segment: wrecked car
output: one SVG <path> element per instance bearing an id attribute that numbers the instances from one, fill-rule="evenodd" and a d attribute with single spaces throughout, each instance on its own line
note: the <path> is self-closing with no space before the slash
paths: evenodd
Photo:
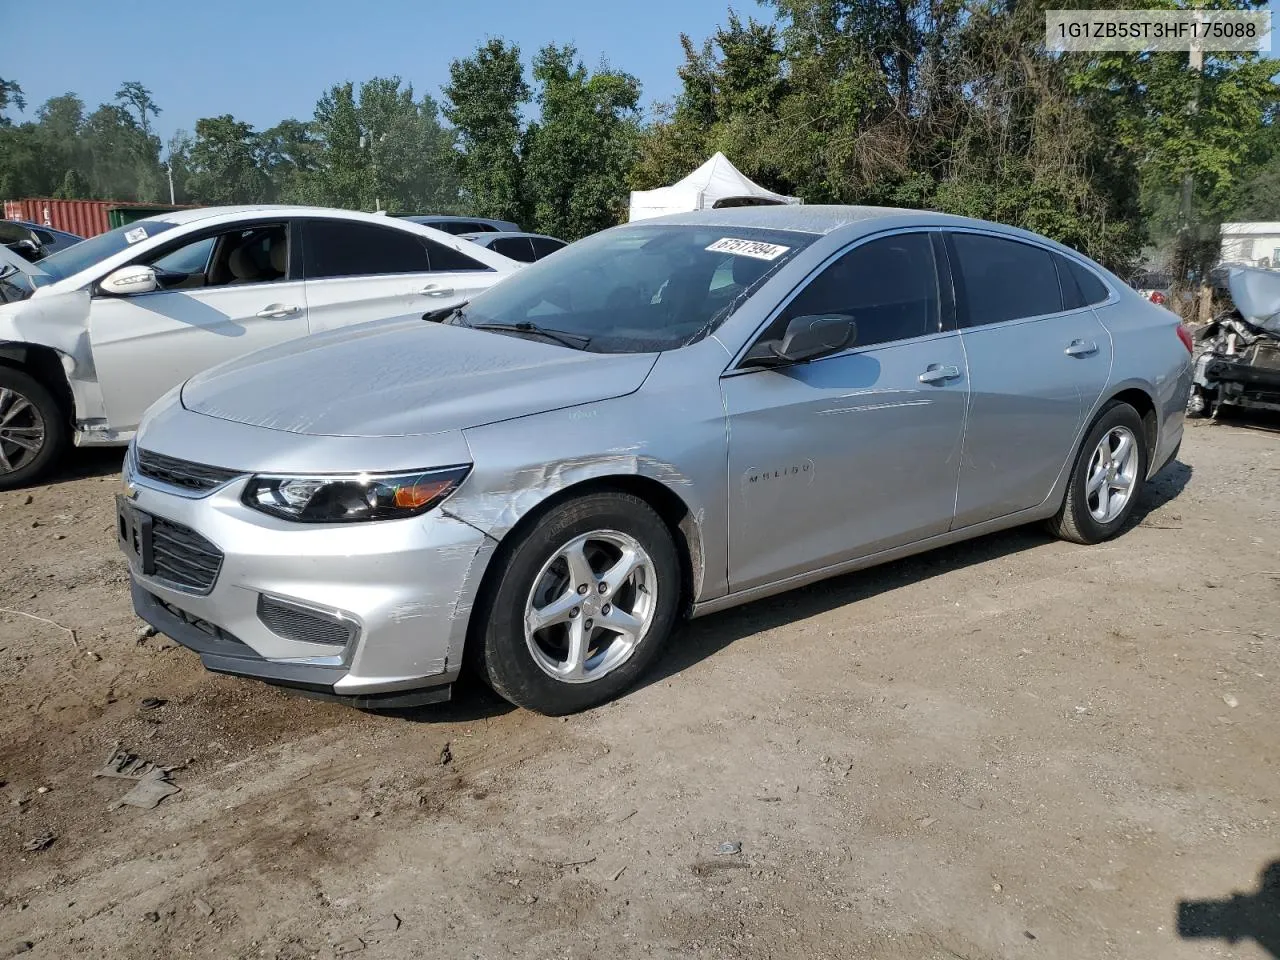
<path id="1" fill-rule="evenodd" d="M 38 480 L 67 445 L 126 445 L 146 408 L 174 386 L 212 365 L 312 333 L 459 303 L 520 266 L 502 255 L 410 221 L 346 211 L 304 207 L 191 208 L 141 220 L 94 237 L 32 263 L 4 248 L 0 269 L 0 490 Z"/>
<path id="2" fill-rule="evenodd" d="M 1280 271 L 1249 267 L 1233 267 L 1228 271 L 1227 283 L 1235 309 L 1220 315 L 1197 331 L 1192 393 L 1188 402 L 1188 414 L 1199 417 L 1214 415 L 1222 408 L 1229 406 L 1280 411 Z"/>
<path id="3" fill-rule="evenodd" d="M 1006 527 L 1043 520 L 1063 539 L 1096 544 L 1124 530 L 1146 481 L 1178 453 L 1190 376 L 1190 340 L 1178 319 L 1078 253 L 1028 232 L 942 214 L 854 207 L 780 206 L 706 210 L 623 225 L 576 242 L 442 315 L 375 324 L 274 347 L 196 376 L 149 410 L 127 454 L 117 520 L 137 614 L 200 656 L 206 667 L 376 708 L 444 701 L 467 661 L 509 702 L 552 715 L 580 710 L 617 696 L 644 675 L 683 616 L 710 613 L 803 584 Z"/>

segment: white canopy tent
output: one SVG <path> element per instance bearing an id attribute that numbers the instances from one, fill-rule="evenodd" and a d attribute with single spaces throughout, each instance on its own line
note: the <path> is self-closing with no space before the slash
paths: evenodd
<path id="1" fill-rule="evenodd" d="M 646 191 L 633 191 L 630 195 L 630 220 L 635 221 L 668 214 L 730 206 L 777 204 L 797 204 L 801 202 L 798 198 L 777 194 L 754 183 L 745 176 L 721 153 L 717 152 L 705 163 L 692 173 L 673 185 Z"/>

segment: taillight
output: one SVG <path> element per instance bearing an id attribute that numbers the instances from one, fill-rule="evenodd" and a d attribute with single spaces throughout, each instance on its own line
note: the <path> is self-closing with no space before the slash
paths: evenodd
<path id="1" fill-rule="evenodd" d="M 1166 301 L 1165 295 L 1159 291 L 1153 291 L 1149 298 L 1151 302 L 1157 305 L 1163 305 Z"/>
<path id="2" fill-rule="evenodd" d="M 1176 328 L 1177 336 L 1189 353 L 1193 353 L 1193 339 L 1191 333 L 1185 325 L 1180 323 Z"/>

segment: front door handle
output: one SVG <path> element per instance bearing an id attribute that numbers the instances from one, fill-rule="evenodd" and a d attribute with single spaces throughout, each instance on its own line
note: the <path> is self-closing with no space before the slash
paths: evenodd
<path id="1" fill-rule="evenodd" d="M 442 297 L 454 295 L 454 289 L 450 287 L 444 287 L 431 283 L 423 287 L 418 293 L 430 297 Z"/>
<path id="2" fill-rule="evenodd" d="M 301 310 L 297 305 L 289 305 L 276 303 L 268 305 L 257 313 L 255 317 L 266 319 L 282 319 L 296 314 Z"/>
<path id="3" fill-rule="evenodd" d="M 942 365 L 934 363 L 929 365 L 925 372 L 920 374 L 918 378 L 919 382 L 926 384 L 936 384 L 959 378 L 961 374 L 959 368 L 953 365 Z"/>
<path id="4" fill-rule="evenodd" d="M 1065 350 L 1065 355 L 1073 357 L 1085 357 L 1095 355 L 1098 351 L 1098 347 L 1096 342 L 1077 339 L 1071 342 Z"/>

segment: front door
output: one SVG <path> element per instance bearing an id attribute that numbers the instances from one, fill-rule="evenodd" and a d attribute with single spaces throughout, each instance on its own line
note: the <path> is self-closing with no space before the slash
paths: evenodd
<path id="1" fill-rule="evenodd" d="M 957 331 L 944 328 L 933 244 L 928 233 L 916 232 L 871 239 L 841 255 L 807 283 L 762 336 L 771 339 L 795 316 L 852 315 L 858 330 L 852 348 L 838 355 L 783 368 L 730 371 L 721 381 L 728 419 L 729 578 L 732 591 L 747 589 L 945 532 L 952 521 L 968 388 L 964 353 Z"/>
<path id="2" fill-rule="evenodd" d="M 303 280 L 294 278 L 290 272 L 288 223 L 242 225 L 184 240 L 152 252 L 142 262 L 155 266 L 163 284 L 156 292 L 130 296 L 93 296 L 90 309 L 90 337 L 94 361 L 111 429 L 127 432 L 135 429 L 147 407 L 174 386 L 208 367 L 308 333 L 307 305 Z"/>
<path id="3" fill-rule="evenodd" d="M 1110 335 L 1095 315 L 1073 274 L 1077 270 L 1066 257 L 1039 246 L 989 234 L 956 232 L 947 239 L 956 282 L 957 312 L 969 368 L 971 397 L 957 499 L 956 528 L 1005 516 L 1042 504 L 1074 451 L 1075 441 L 1110 375 L 1112 352 Z"/>

